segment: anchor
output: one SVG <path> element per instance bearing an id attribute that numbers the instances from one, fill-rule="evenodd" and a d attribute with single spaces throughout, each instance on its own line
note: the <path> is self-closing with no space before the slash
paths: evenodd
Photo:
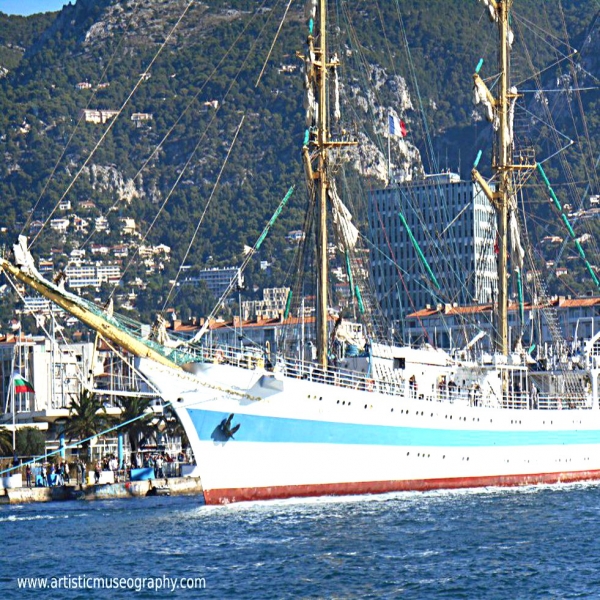
<path id="1" fill-rule="evenodd" d="M 240 427 L 239 423 L 233 427 L 231 427 L 232 420 L 234 416 L 233 412 L 228 418 L 222 421 L 219 427 L 221 431 L 227 439 L 233 439 L 234 434 L 238 431 Z"/>

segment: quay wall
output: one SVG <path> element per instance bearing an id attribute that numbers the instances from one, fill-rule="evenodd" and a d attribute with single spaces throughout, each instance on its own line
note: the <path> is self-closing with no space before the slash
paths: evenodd
<path id="1" fill-rule="evenodd" d="M 100 500 L 139 497 L 155 494 L 159 495 L 202 495 L 203 490 L 200 478 L 196 477 L 171 477 L 173 478 L 147 480 L 143 481 L 130 481 L 122 483 L 96 484 L 83 486 L 79 485 L 67 485 L 55 487 L 19 487 L 0 490 L 0 504 L 16 504 L 71 500 Z"/>

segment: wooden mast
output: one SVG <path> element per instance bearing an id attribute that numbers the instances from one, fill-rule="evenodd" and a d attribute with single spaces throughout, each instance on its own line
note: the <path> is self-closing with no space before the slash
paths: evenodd
<path id="1" fill-rule="evenodd" d="M 510 352 L 508 337 L 508 218 L 510 199 L 513 193 L 512 186 L 511 166 L 512 160 L 512 141 L 509 131 L 510 126 L 509 117 L 510 56 L 509 39 L 509 14 L 513 0 L 498 0 L 497 3 L 500 38 L 500 79 L 499 86 L 500 94 L 497 100 L 497 108 L 499 121 L 498 152 L 495 168 L 499 178 L 498 201 L 496 207 L 499 239 L 498 274 L 498 318 L 497 351 L 501 354 L 506 355 Z"/>
<path id="2" fill-rule="evenodd" d="M 482 90 L 489 106 L 493 108 L 493 116 L 489 120 L 494 120 L 497 131 L 492 167 L 497 180 L 497 185 L 494 191 L 474 166 L 472 176 L 495 208 L 498 234 L 498 253 L 497 262 L 498 284 L 497 328 L 495 341 L 496 351 L 500 354 L 507 356 L 510 351 L 508 329 L 508 267 L 509 219 L 512 199 L 515 193 L 512 173 L 517 170 L 532 170 L 536 165 L 521 160 L 519 164 L 513 164 L 513 144 L 510 106 L 516 97 L 510 88 L 510 47 L 511 43 L 510 20 L 510 11 L 514 0 L 487 0 L 486 5 L 490 9 L 493 20 L 497 23 L 499 31 L 499 70 L 498 97 L 494 97 L 478 74 L 482 61 L 478 66 L 474 78 L 476 88 Z"/>
<path id="3" fill-rule="evenodd" d="M 327 367 L 328 333 L 327 329 L 328 279 L 327 250 L 327 198 L 328 184 L 327 177 L 329 132 L 328 123 L 327 72 L 327 47 L 326 30 L 327 4 L 326 0 L 319 0 L 319 34 L 318 56 L 315 63 L 317 75 L 318 95 L 319 100 L 317 124 L 318 167 L 316 173 L 318 178 L 317 195 L 318 212 L 317 241 L 317 341 L 317 361 L 323 368 Z"/>

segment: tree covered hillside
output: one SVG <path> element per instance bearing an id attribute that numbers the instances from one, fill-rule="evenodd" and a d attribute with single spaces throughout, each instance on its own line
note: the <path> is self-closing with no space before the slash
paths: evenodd
<path id="1" fill-rule="evenodd" d="M 280 29 L 285 10 L 281 3 L 234 0 L 205 3 L 182 0 L 78 0 L 58 13 L 23 18 L 0 15 L 0 151 L 0 237 L 7 246 L 21 232 L 31 237 L 34 256 L 51 263 L 55 272 L 74 263 L 73 250 L 80 251 L 78 260 L 95 261 L 94 245 L 112 249 L 103 260 L 119 262 L 123 275 L 117 290 L 117 303 L 148 321 L 159 308 L 171 306 L 203 316 L 212 300 L 204 289 L 167 296 L 183 261 L 188 275 L 211 266 L 239 265 L 245 245 L 252 246 L 289 186 L 296 185 L 295 194 L 247 272 L 248 295 L 259 296 L 264 286 L 288 285 L 293 251 L 284 234 L 303 225 L 305 196 L 300 152 L 304 133 L 302 64 L 295 51 L 303 51 L 306 34 L 303 3 L 293 3 Z M 343 61 L 342 97 L 348 101 L 345 124 L 364 144 L 350 160 L 370 187 L 385 184 L 387 110 L 392 109 L 409 125 L 406 144 L 393 147 L 392 161 L 415 173 L 449 167 L 467 177 L 477 150 L 490 145 L 491 127 L 472 115 L 472 72 L 481 57 L 490 76 L 494 70 L 493 32 L 483 5 L 473 0 L 391 0 L 332 1 L 330 13 L 341 21 L 329 34 Z M 559 51 L 540 41 L 549 31 L 582 51 L 576 59 L 581 79 L 570 87 L 598 87 L 597 3 L 592 0 L 538 2 L 516 1 L 515 35 L 528 42 L 526 58 L 514 64 L 516 75 L 532 69 L 543 87 L 556 87 L 559 76 L 569 74 L 569 46 L 563 43 Z M 580 182 L 589 180 L 590 157 L 596 156 L 600 121 L 597 91 L 582 92 L 580 101 L 566 93 L 549 95 L 549 103 L 563 103 L 559 125 L 582 148 L 578 135 L 587 138 L 587 154 L 573 153 L 573 167 Z M 540 238 L 560 228 L 539 192 L 531 231 Z M 524 118 L 525 134 L 542 156 L 549 156 L 548 133 Z M 150 261 L 137 253 L 140 246 L 155 247 L 161 243 L 172 249 L 168 259 Z M 357 219 L 364 220 L 365 187 L 355 186 Z M 100 289 L 82 288 L 81 293 L 105 301 L 111 290 L 107 284 Z M 566 183 L 564 168 L 548 164 L 549 174 Z M 16 298 L 9 296 L 1 315 L 6 323 Z M 67 231 L 51 225 L 55 219 L 68 220 Z M 586 123 L 574 111 L 574 106 L 586 109 Z M 126 231 L 125 219 L 135 219 L 135 231 Z M 535 115 L 535 100 L 532 96 L 528 110 Z M 113 248 L 127 247 L 115 257 Z"/>

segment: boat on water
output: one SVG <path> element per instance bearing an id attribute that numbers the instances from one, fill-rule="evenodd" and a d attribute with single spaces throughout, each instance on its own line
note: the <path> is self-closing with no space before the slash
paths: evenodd
<path id="1" fill-rule="evenodd" d="M 499 33 L 500 74 L 495 98 L 479 75 L 480 64 L 474 77 L 478 100 L 486 106 L 497 133 L 492 183 L 474 168 L 472 173 L 495 209 L 498 234 L 498 304 L 496 351 L 484 359 L 427 347 L 392 346 L 369 339 L 332 359 L 332 344 L 343 329 L 341 321 L 332 333 L 328 308 L 328 210 L 340 205 L 329 159 L 332 150 L 354 143 L 345 133 L 334 139 L 327 107 L 336 105 L 332 95 L 340 60 L 328 50 L 325 0 L 309 0 L 306 7 L 308 34 L 304 61 L 308 125 L 302 151 L 306 176 L 316 209 L 317 253 L 316 360 L 293 356 L 265 357 L 241 353 L 238 348 L 213 347 L 200 343 L 174 347 L 141 338 L 135 330 L 127 330 L 112 316 L 40 277 L 22 239 L 15 249 L 14 261 L 2 260 L 3 268 L 138 357 L 138 368 L 173 407 L 187 432 L 208 504 L 305 496 L 357 494 L 483 486 L 504 486 L 600 479 L 600 407 L 597 388 L 600 371 L 600 333 L 587 342 L 579 368 L 533 368 L 525 353 L 509 348 L 508 319 L 508 254 L 514 235 L 516 172 L 542 168 L 525 156 L 515 165 L 511 121 L 516 93 L 510 85 L 510 12 L 514 0 L 483 0 Z M 354 232 L 341 207 L 334 218 L 343 241 L 351 245 Z"/>

